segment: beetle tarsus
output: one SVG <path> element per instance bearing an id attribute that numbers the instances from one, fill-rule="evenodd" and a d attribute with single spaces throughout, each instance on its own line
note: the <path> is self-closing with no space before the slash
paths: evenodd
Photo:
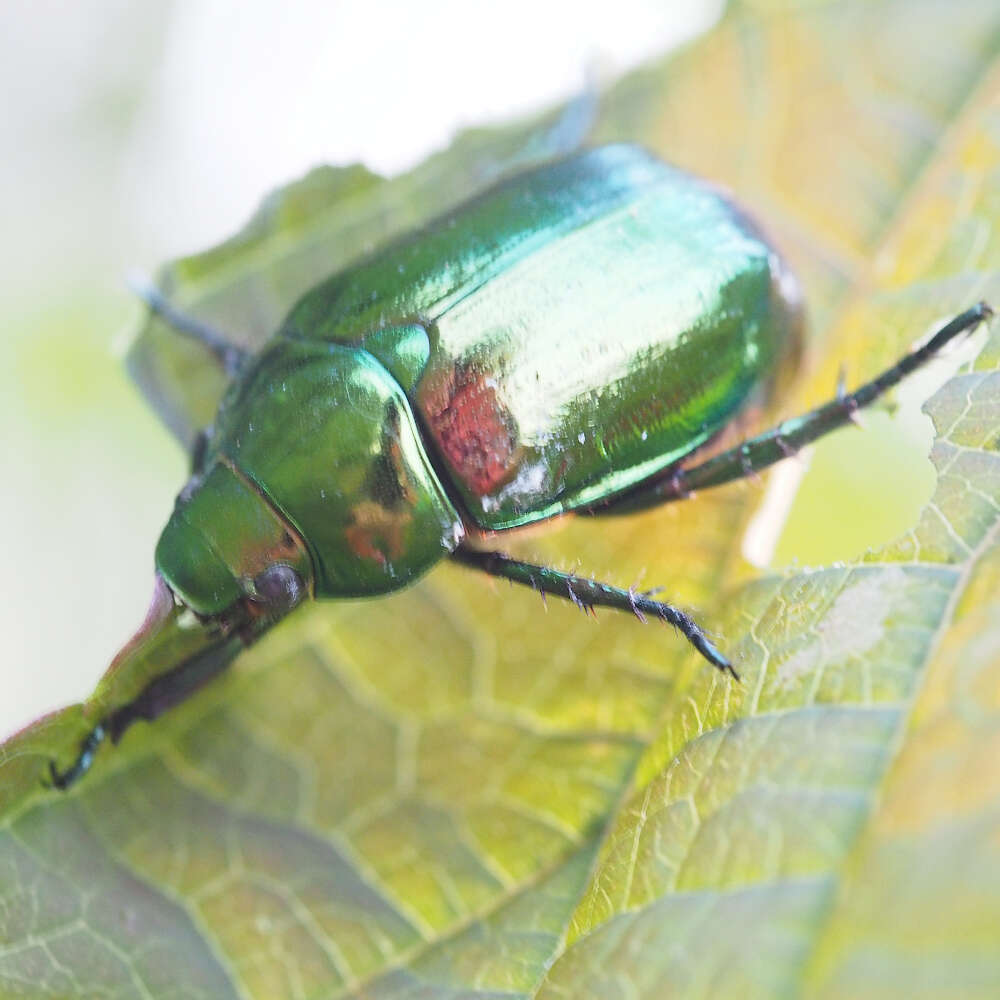
<path id="1" fill-rule="evenodd" d="M 686 636 L 696 649 L 719 670 L 730 675 L 737 682 L 741 682 L 741 678 L 730 660 L 721 653 L 715 646 L 699 629 L 697 636 Z"/>
<path id="2" fill-rule="evenodd" d="M 53 760 L 49 760 L 49 786 L 59 790 L 67 790 L 84 776 L 89 770 L 93 763 L 97 750 L 106 737 L 106 729 L 104 724 L 100 723 L 93 728 L 82 741 L 75 761 L 66 770 L 59 770 Z"/>
<path id="3" fill-rule="evenodd" d="M 740 677 L 729 659 L 721 653 L 692 618 L 679 609 L 661 602 L 649 601 L 655 613 L 663 620 L 677 627 L 689 642 L 707 660 L 720 671 L 730 674 L 736 681 L 740 681 Z"/>
<path id="4" fill-rule="evenodd" d="M 730 662 L 712 643 L 693 619 L 681 610 L 667 603 L 655 600 L 646 592 L 619 588 L 589 579 L 513 559 L 499 552 L 477 550 L 461 546 L 451 555 L 455 561 L 497 577 L 501 577 L 568 600 L 584 611 L 596 615 L 596 606 L 608 607 L 629 612 L 644 623 L 646 616 L 654 616 L 678 629 L 698 652 L 715 667 L 739 680 L 739 676 Z"/>

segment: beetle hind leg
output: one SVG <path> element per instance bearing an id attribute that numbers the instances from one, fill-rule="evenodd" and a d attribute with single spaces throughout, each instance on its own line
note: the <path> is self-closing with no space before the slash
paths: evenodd
<path id="1" fill-rule="evenodd" d="M 488 574 L 534 588 L 544 595 L 551 594 L 571 601 L 586 612 L 600 606 L 629 612 L 644 622 L 647 616 L 657 618 L 676 627 L 704 658 L 718 669 L 739 680 L 739 676 L 731 663 L 715 646 L 691 617 L 673 605 L 652 599 L 651 593 L 624 589 L 538 565 L 519 561 L 494 551 L 481 552 L 461 545 L 451 556 L 455 561 Z"/>
<path id="2" fill-rule="evenodd" d="M 596 514 L 626 514 L 685 498 L 697 491 L 736 480 L 751 478 L 764 469 L 794 454 L 804 446 L 855 420 L 858 411 L 869 405 L 934 356 L 945 344 L 991 318 L 994 313 L 987 303 L 981 302 L 954 318 L 938 330 L 926 343 L 910 352 L 875 378 L 849 393 L 839 388 L 833 400 L 796 418 L 789 419 L 738 446 L 691 467 L 676 466 L 629 492 L 578 513 Z"/>

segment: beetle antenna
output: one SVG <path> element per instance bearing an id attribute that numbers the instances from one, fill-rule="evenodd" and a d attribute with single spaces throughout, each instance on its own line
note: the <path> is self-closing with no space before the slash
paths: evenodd
<path id="1" fill-rule="evenodd" d="M 228 376 L 235 376 L 249 355 L 248 351 L 234 343 L 212 326 L 174 307 L 156 285 L 148 277 L 133 273 L 126 280 L 129 287 L 146 305 L 152 314 L 156 315 L 177 332 L 200 342 L 215 356 Z"/>

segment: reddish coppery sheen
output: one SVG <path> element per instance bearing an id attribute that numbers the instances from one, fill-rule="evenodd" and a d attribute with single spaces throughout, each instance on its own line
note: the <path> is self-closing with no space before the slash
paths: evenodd
<path id="1" fill-rule="evenodd" d="M 457 367 L 425 389 L 424 397 L 425 415 L 433 438 L 448 464 L 451 472 L 475 495 L 486 496 L 498 489 L 516 472 L 519 456 L 516 434 L 510 414 L 499 399 L 494 379 L 469 368 Z"/>

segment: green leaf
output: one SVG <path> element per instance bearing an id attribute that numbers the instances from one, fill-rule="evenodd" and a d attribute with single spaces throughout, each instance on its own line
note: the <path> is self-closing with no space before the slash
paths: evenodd
<path id="1" fill-rule="evenodd" d="M 57 712 L 0 747 L 0 994 L 24 996 L 261 997 L 994 997 L 1000 990 L 1000 528 L 1000 330 L 994 329 L 983 352 L 930 399 L 937 486 L 915 525 L 897 540 L 849 563 L 761 578 L 737 551 L 760 491 L 740 483 L 634 519 L 566 522 L 517 543 L 519 553 L 623 583 L 662 583 L 717 631 L 745 677 L 738 687 L 707 667 L 667 630 L 606 613 L 596 625 L 569 608 L 444 565 L 411 591 L 383 600 L 320 605 L 296 614 L 200 695 L 151 726 L 136 726 L 68 796 L 40 788 L 49 758 L 70 756 L 94 705 Z M 737 4 L 709 37 L 623 81 L 602 99 L 596 139 L 631 138 L 732 187 L 776 235 L 805 282 L 814 336 L 807 376 L 777 404 L 785 416 L 829 395 L 842 361 L 853 374 L 875 372 L 941 320 L 980 299 L 1000 300 L 1000 18 L 984 4 L 895 3 Z M 179 302 L 259 337 L 302 285 L 316 278 L 310 247 L 341 245 L 346 259 L 476 184 L 468 139 L 407 177 L 386 182 L 356 171 L 331 175 L 325 215 L 296 188 L 236 242 L 173 269 Z M 503 170 L 524 133 L 479 136 L 481 160 Z M 183 439 L 195 420 L 191 401 L 178 397 L 163 409 Z M 831 534 L 842 507 L 835 493 L 814 532 Z M 891 485 L 875 477 L 869 504 L 887 503 Z"/>

